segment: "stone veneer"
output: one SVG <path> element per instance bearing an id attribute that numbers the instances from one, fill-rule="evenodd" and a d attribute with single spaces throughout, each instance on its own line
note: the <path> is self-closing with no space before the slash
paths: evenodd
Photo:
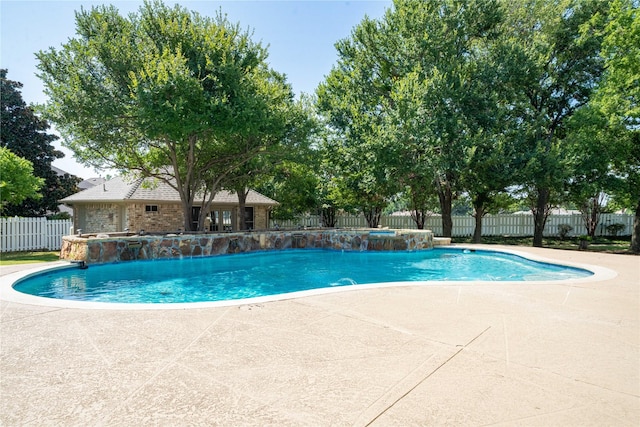
<path id="1" fill-rule="evenodd" d="M 113 203 L 93 203 L 80 206 L 74 209 L 74 229 L 90 230 L 94 232 L 115 232 L 122 220 L 121 216 L 123 212 L 120 205 Z"/>
<path id="2" fill-rule="evenodd" d="M 433 248 L 434 244 L 448 244 L 451 240 L 434 239 L 433 234 L 430 230 L 391 230 L 381 233 L 377 230 L 357 229 L 355 230 L 316 230 L 278 231 L 180 235 L 168 234 L 163 236 L 157 235 L 112 236 L 102 235 L 85 237 L 71 236 L 64 236 L 60 258 L 72 261 L 83 261 L 88 264 L 128 261 L 219 255 L 264 250 L 275 250 L 295 248 L 350 250 L 364 251 L 371 250 L 421 250 Z"/>

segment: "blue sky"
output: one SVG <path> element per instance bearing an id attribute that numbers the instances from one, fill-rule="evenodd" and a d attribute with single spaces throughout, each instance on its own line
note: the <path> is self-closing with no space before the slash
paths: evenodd
<path id="1" fill-rule="evenodd" d="M 350 35 L 351 30 L 367 15 L 372 18 L 379 18 L 391 4 L 391 0 L 345 1 L 322 0 L 318 1 L 297 0 L 293 1 L 185 1 L 179 2 L 165 0 L 166 4 L 172 5 L 176 3 L 206 16 L 214 16 L 218 10 L 226 13 L 230 21 L 239 23 L 241 27 L 254 31 L 253 40 L 268 46 L 269 62 L 272 68 L 287 75 L 295 93 L 313 93 L 317 86 L 329 72 L 337 59 L 334 43 Z M 106 1 L 14 1 L 0 0 L 0 67 L 8 69 L 8 79 L 23 83 L 22 96 L 26 103 L 46 103 L 42 84 L 37 76 L 35 53 L 50 47 L 58 48 L 75 34 L 75 20 L 74 11 L 102 4 L 114 4 L 123 15 L 136 11 L 143 2 L 118 0 Z M 71 152 L 64 150 L 66 157 L 56 161 L 54 165 L 73 174 L 86 178 L 98 175 L 96 171 L 84 168 L 74 162 Z"/>

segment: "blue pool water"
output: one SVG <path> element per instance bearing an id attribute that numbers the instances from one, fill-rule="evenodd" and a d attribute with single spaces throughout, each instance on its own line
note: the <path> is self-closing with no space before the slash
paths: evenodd
<path id="1" fill-rule="evenodd" d="M 14 287 L 19 292 L 50 298 L 103 302 L 134 303 L 174 303 L 233 300 L 345 285 L 408 281 L 506 281 L 555 280 L 590 276 L 591 272 L 575 268 L 537 262 L 513 255 L 497 252 L 439 248 L 434 250 L 409 252 L 345 252 L 326 250 L 296 250 L 250 253 L 178 260 L 145 261 L 91 266 L 87 269 L 75 268 L 51 271 L 29 277 L 17 283 Z"/>

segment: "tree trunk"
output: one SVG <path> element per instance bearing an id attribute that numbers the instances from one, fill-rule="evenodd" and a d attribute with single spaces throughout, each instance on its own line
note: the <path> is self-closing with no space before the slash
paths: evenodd
<path id="1" fill-rule="evenodd" d="M 631 243 L 631 248 L 632 252 L 636 253 L 640 253 L 640 198 L 636 206 L 633 227 Z"/>
<path id="2" fill-rule="evenodd" d="M 489 198 L 487 193 L 479 193 L 473 200 L 474 213 L 473 215 L 475 219 L 475 225 L 472 243 L 481 243 L 482 237 L 482 231 L 483 217 L 486 215 L 485 206 Z"/>
<path id="3" fill-rule="evenodd" d="M 429 197 L 425 195 L 427 194 L 424 189 L 420 188 L 415 188 L 415 186 L 411 186 L 410 196 L 410 202 L 411 216 L 416 225 L 417 229 L 421 230 L 424 229 L 425 224 L 426 220 L 429 215 L 425 200 Z"/>
<path id="4" fill-rule="evenodd" d="M 597 197 L 593 200 L 591 213 L 590 218 L 590 223 L 591 227 L 589 231 L 589 235 L 594 239 L 597 228 L 600 221 L 600 206 L 598 202 L 598 198 Z"/>
<path id="5" fill-rule="evenodd" d="M 452 192 L 450 186 L 446 185 L 444 186 L 439 186 L 438 191 L 438 195 L 440 203 L 441 210 L 441 214 L 443 230 L 443 237 L 452 237 L 452 230 L 453 226 L 452 219 Z"/>
<path id="6" fill-rule="evenodd" d="M 242 187 L 235 190 L 238 196 L 239 204 L 240 230 L 246 230 L 247 228 L 245 214 L 246 201 L 248 192 L 244 187 Z"/>
<path id="7" fill-rule="evenodd" d="M 192 217 L 191 219 L 193 203 L 187 203 L 183 202 L 182 204 L 184 220 L 184 231 L 186 232 L 191 231 L 195 231 L 197 230 L 192 230 Z"/>
<path id="8" fill-rule="evenodd" d="M 484 206 L 480 205 L 475 207 L 475 211 L 474 215 L 475 221 L 474 233 L 473 236 L 472 243 L 481 243 L 482 239 L 482 230 L 484 211 Z"/>
<path id="9" fill-rule="evenodd" d="M 381 215 L 382 209 L 378 207 L 373 207 L 368 209 L 363 209 L 364 214 L 369 228 L 377 228 L 379 224 Z"/>
<path id="10" fill-rule="evenodd" d="M 221 175 L 214 179 L 210 185 L 208 196 L 203 195 L 202 205 L 199 213 L 197 229 L 200 230 L 204 230 L 204 226 L 207 215 L 210 215 L 212 205 L 216 195 L 220 187 L 220 183 L 224 175 Z"/>
<path id="11" fill-rule="evenodd" d="M 411 211 L 411 216 L 414 221 L 416 225 L 417 229 L 421 230 L 425 228 L 424 227 L 426 221 L 427 215 L 426 211 L 419 209 L 415 209 Z"/>
<path id="12" fill-rule="evenodd" d="M 543 247 L 543 233 L 548 213 L 548 206 L 550 190 L 545 188 L 546 189 L 538 189 L 538 195 L 535 208 L 533 209 L 534 221 L 534 228 L 533 247 Z"/>
<path id="13" fill-rule="evenodd" d="M 329 207 L 323 208 L 321 210 L 322 221 L 322 225 L 325 227 L 334 228 L 336 225 L 336 211 L 334 207 L 330 206 Z"/>
<path id="14" fill-rule="evenodd" d="M 602 209 L 602 204 L 601 200 L 603 196 L 599 194 L 587 200 L 584 204 L 580 209 L 585 227 L 587 231 L 587 235 L 593 238 L 595 235 L 598 226 L 600 222 L 601 213 Z"/>

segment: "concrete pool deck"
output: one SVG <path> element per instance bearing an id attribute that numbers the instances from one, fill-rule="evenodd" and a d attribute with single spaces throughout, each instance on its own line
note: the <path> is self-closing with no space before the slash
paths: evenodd
<path id="1" fill-rule="evenodd" d="M 556 261 L 594 265 L 614 270 L 618 275 L 605 280 L 546 284 L 533 282 L 462 285 L 451 282 L 434 285 L 391 287 L 335 293 L 250 305 L 179 310 L 93 310 L 38 306 L 0 300 L 0 425 L 308 425 L 312 426 L 419 425 L 596 425 L 637 426 L 640 422 L 640 257 L 633 256 L 517 247 L 504 248 Z M 0 266 L 0 276 L 16 268 Z"/>

